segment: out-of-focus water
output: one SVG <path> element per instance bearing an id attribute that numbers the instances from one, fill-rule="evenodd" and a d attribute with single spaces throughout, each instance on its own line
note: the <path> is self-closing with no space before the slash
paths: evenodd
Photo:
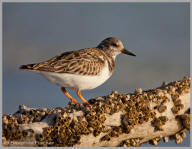
<path id="1" fill-rule="evenodd" d="M 3 113 L 7 114 L 15 112 L 18 108 L 18 105 L 22 104 L 36 108 L 44 107 L 51 108 L 62 106 L 66 106 L 69 100 L 64 96 L 59 87 L 49 82 L 41 76 L 34 73 L 19 70 L 18 67 L 23 64 L 39 62 L 46 60 L 60 53 L 72 50 L 97 46 L 101 40 L 111 36 L 119 38 L 124 44 L 125 48 L 129 49 L 137 55 L 136 57 L 121 55 L 116 58 L 116 68 L 114 74 L 106 83 L 95 89 L 81 92 L 86 99 L 94 97 L 107 95 L 113 90 L 117 90 L 121 93 L 133 92 L 135 88 L 142 88 L 145 90 L 157 87 L 161 85 L 162 81 L 168 81 L 181 80 L 186 75 L 190 74 L 189 66 L 190 60 L 189 51 L 189 3 L 82 3 L 46 3 L 4 3 L 3 6 Z M 188 137 L 181 146 L 189 146 L 189 137 Z M 161 146 L 174 146 L 175 143 L 161 144 Z M 77 98 L 74 91 L 70 91 L 71 95 Z"/>

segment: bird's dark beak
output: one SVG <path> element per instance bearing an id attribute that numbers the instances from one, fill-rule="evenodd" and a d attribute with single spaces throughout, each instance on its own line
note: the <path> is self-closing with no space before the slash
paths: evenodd
<path id="1" fill-rule="evenodd" d="M 122 53 L 133 56 L 137 56 L 135 54 L 131 52 L 126 49 L 124 49 L 123 48 Z"/>

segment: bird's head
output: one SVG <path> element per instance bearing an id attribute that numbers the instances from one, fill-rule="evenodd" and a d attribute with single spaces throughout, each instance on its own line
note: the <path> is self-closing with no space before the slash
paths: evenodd
<path id="1" fill-rule="evenodd" d="M 104 50 L 105 52 L 113 56 L 114 57 L 115 57 L 119 54 L 121 53 L 133 56 L 137 56 L 136 55 L 124 48 L 123 43 L 118 39 L 113 37 L 109 37 L 109 38 L 104 39 L 97 47 Z"/>

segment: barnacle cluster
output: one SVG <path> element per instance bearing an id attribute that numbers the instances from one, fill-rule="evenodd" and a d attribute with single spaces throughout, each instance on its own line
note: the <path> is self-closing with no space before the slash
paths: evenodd
<path id="1" fill-rule="evenodd" d="M 2 126 L 3 134 L 2 132 L 2 137 L 4 138 L 2 143 L 8 145 L 12 145 L 8 142 L 14 141 L 18 141 L 22 140 L 22 138 L 30 137 L 34 135 L 34 131 L 31 129 L 26 130 L 22 130 L 20 127 L 21 124 L 28 124 L 36 122 L 38 122 L 44 118 L 48 113 L 48 110 L 43 108 L 44 109 L 35 109 L 29 108 L 23 105 L 20 105 L 18 111 L 12 115 L 12 114 L 5 115 L 5 113 L 2 117 L 2 122 L 3 122 Z"/>
<path id="2" fill-rule="evenodd" d="M 177 115 L 176 118 L 179 119 L 182 124 L 183 127 L 189 131 L 190 131 L 190 115 L 188 110 L 188 113 L 183 114 L 181 115 Z"/>
<path id="3" fill-rule="evenodd" d="M 171 110 L 172 110 L 172 111 L 176 116 L 180 110 L 184 108 L 184 106 L 181 101 L 180 96 L 186 93 L 189 93 L 190 87 L 190 78 L 186 76 L 185 76 L 183 80 L 181 81 L 175 81 L 168 84 L 166 85 L 164 84 L 160 87 L 165 90 L 171 95 L 174 105 Z"/>
<path id="4" fill-rule="evenodd" d="M 172 134 L 169 138 L 171 139 L 169 140 L 175 140 L 176 145 L 177 144 L 181 144 L 182 143 L 184 138 L 186 138 L 186 129 L 182 129 L 182 130 L 173 135 Z"/>
<path id="5" fill-rule="evenodd" d="M 161 139 L 160 135 L 159 137 L 154 138 L 151 140 L 149 140 L 149 144 L 156 145 L 154 146 L 158 145 L 158 141 L 159 143 Z"/>
<path id="6" fill-rule="evenodd" d="M 169 119 L 165 116 L 161 116 L 157 118 L 154 118 L 154 120 L 152 120 L 151 124 L 152 122 L 152 126 L 154 126 L 156 131 L 159 130 L 163 130 L 162 126 L 165 125 L 165 124 L 168 120 Z"/>
<path id="7" fill-rule="evenodd" d="M 132 138 L 130 139 L 129 139 L 122 141 L 120 145 L 118 146 L 124 147 L 128 147 L 133 146 L 134 147 L 138 147 L 142 144 L 140 142 L 141 138 Z"/>
<path id="8" fill-rule="evenodd" d="M 91 133 L 95 136 L 96 136 L 101 133 L 104 127 L 103 122 L 104 124 L 105 118 L 104 112 L 102 109 L 100 102 L 94 104 L 98 106 L 94 106 L 90 105 L 85 106 L 70 104 L 69 108 L 67 108 L 63 110 L 57 115 L 54 126 L 50 128 L 44 128 L 43 134 L 36 135 L 36 140 L 40 142 L 45 142 L 46 141 L 52 142 L 54 143 L 49 145 L 52 146 L 72 146 L 75 144 L 79 144 L 80 142 L 80 135 L 87 135 Z M 76 113 L 80 112 L 80 114 L 75 115 L 71 116 L 70 114 Z M 41 143 L 38 145 L 42 147 Z M 70 108 L 73 107 L 72 109 Z"/>
<path id="9" fill-rule="evenodd" d="M 80 143 L 79 142 L 80 138 L 80 134 L 88 134 L 89 132 L 89 130 L 87 128 L 87 122 L 85 121 L 77 122 L 79 121 L 74 120 L 70 117 L 68 116 L 64 116 L 66 115 L 62 113 L 57 116 L 55 125 L 50 127 L 44 128 L 44 129 L 42 134 L 38 134 L 35 136 L 37 141 L 40 142 L 52 142 L 51 144 L 47 144 L 41 143 L 37 144 L 40 146 L 71 146 L 74 144 Z"/>
<path id="10" fill-rule="evenodd" d="M 100 138 L 100 142 L 109 141 L 113 138 L 118 137 L 122 134 L 128 134 L 136 125 L 151 121 L 151 125 L 153 126 L 155 131 L 161 131 L 163 124 L 164 126 L 169 119 L 165 116 L 158 116 L 157 112 L 163 114 L 167 109 L 166 103 L 171 100 L 166 95 L 170 94 L 174 104 L 172 110 L 174 114 L 177 114 L 179 110 L 183 108 L 182 101 L 181 103 L 180 95 L 189 91 L 190 81 L 188 77 L 185 77 L 183 81 L 177 81 L 169 83 L 164 82 L 160 88 L 144 91 L 140 88 L 135 90 L 134 94 L 120 94 L 116 91 L 114 91 L 110 94 L 106 96 L 90 99 L 88 105 L 69 103 L 69 107 L 60 107 L 52 109 L 45 109 L 47 108 L 37 109 L 29 108 L 23 105 L 19 106 L 19 110 L 14 114 L 3 115 L 2 119 L 3 125 L 2 141 L 4 145 L 8 141 L 15 140 L 19 141 L 27 137 L 34 137 L 36 146 L 72 146 L 80 144 L 82 134 L 83 135 L 88 135 L 92 134 L 95 138 L 103 132 L 104 136 Z M 56 115 L 49 127 L 43 128 L 43 133 L 35 133 L 32 129 L 24 130 L 20 129 L 20 125 L 25 124 L 30 124 L 36 122 L 40 122 L 53 113 Z M 106 126 L 105 123 L 106 117 L 118 112 L 122 112 L 119 126 Z M 119 146 L 139 146 L 140 144 L 141 138 L 132 138 L 121 142 Z M 189 114 L 185 114 L 181 115 L 178 115 L 178 119 L 180 119 L 185 129 L 190 129 L 190 123 Z M 149 142 L 156 146 L 162 137 L 156 137 Z M 174 136 L 176 140 L 180 140 L 180 142 L 185 135 L 184 131 L 178 133 L 182 137 Z M 164 142 L 168 142 L 168 137 L 163 137 Z"/>
<path id="11" fill-rule="evenodd" d="M 3 134 L 2 132 L 3 141 L 2 139 L 2 144 L 5 144 L 7 140 L 19 140 L 21 138 L 22 134 L 22 133 L 19 129 L 19 124 L 17 120 L 13 115 L 9 114 L 10 115 L 3 115 L 2 118 L 2 122 L 3 122 L 2 126 Z"/>
<path id="12" fill-rule="evenodd" d="M 149 106 L 149 102 L 150 102 L 148 98 L 147 99 L 148 94 L 146 94 L 146 96 L 139 94 L 135 94 L 137 95 L 131 95 L 130 99 L 132 100 L 126 101 L 124 103 L 125 107 L 124 109 L 125 113 L 122 117 L 122 123 L 121 127 L 123 128 L 123 132 L 127 133 L 131 132 L 130 131 L 135 125 L 144 123 L 145 122 L 149 121 L 150 118 L 155 118 L 156 113 L 151 110 Z"/>
<path id="13" fill-rule="evenodd" d="M 187 137 L 186 133 L 186 129 L 184 129 L 186 128 L 182 129 L 178 132 L 173 135 L 169 136 L 163 136 L 165 137 L 159 136 L 154 138 L 150 140 L 149 139 L 149 143 L 156 146 L 157 144 L 158 146 L 158 144 L 162 138 L 164 142 L 167 143 L 170 137 L 170 140 L 175 140 L 176 145 L 177 144 L 181 144 L 183 141 L 183 139 Z"/>

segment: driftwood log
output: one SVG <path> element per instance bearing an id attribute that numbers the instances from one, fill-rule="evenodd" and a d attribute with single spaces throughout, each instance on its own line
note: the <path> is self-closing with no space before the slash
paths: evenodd
<path id="1" fill-rule="evenodd" d="M 143 92 L 142 89 L 136 89 L 134 93 L 128 94 L 120 94 L 116 91 L 114 91 L 110 94 L 106 96 L 90 99 L 88 105 L 78 104 L 80 105 L 69 103 L 68 107 L 60 107 L 52 109 L 45 109 L 47 108 L 38 109 L 30 108 L 23 105 L 19 105 L 19 110 L 15 113 L 2 116 L 3 127 L 2 142 L 4 146 L 85 146 L 139 146 L 143 143 L 148 142 L 156 146 L 160 140 L 163 139 L 165 143 L 168 142 L 168 137 L 175 140 L 176 144 L 181 144 L 183 139 L 187 136 L 185 132 L 190 130 L 190 77 L 184 77 L 183 81 L 176 81 L 168 83 L 164 82 L 161 86 L 155 89 L 151 89 Z"/>

